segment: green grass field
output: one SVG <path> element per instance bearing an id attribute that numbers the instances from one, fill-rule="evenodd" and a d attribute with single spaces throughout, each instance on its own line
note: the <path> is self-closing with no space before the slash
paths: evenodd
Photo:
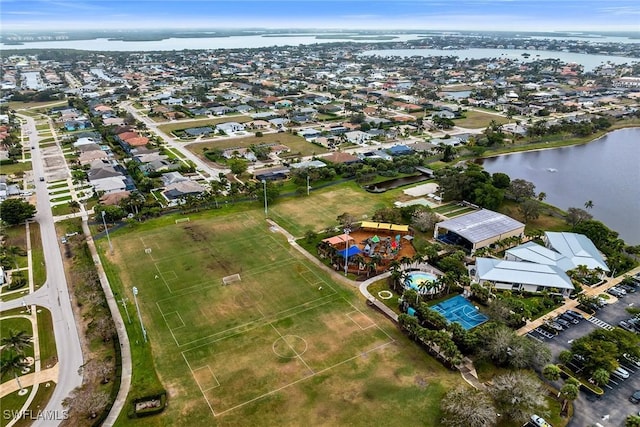
<path id="1" fill-rule="evenodd" d="M 197 120 L 188 119 L 180 121 L 171 122 L 171 123 L 158 126 L 161 131 L 169 134 L 175 131 L 177 131 L 191 128 L 208 126 L 213 127 L 218 124 L 230 122 L 244 123 L 253 120 L 248 116 L 238 115 L 238 116 L 209 119 L 209 118 Z"/>
<path id="2" fill-rule="evenodd" d="M 286 145 L 290 150 L 290 154 L 298 154 L 304 156 L 326 153 L 328 150 L 322 146 L 310 143 L 300 136 L 285 132 L 283 133 L 271 133 L 265 134 L 261 137 L 251 136 L 239 138 L 223 139 L 214 141 L 190 144 L 187 148 L 195 154 L 204 159 L 203 152 L 205 148 L 211 149 L 215 148 L 224 150 L 229 148 L 242 147 L 248 148 L 252 145 L 267 144 L 273 144 L 271 143 Z"/>
<path id="3" fill-rule="evenodd" d="M 160 378 L 170 397 L 170 404 L 163 414 L 134 421 L 121 416 L 119 424 L 162 425 L 248 425 L 297 425 L 312 420 L 317 424 L 356 425 L 370 424 L 381 417 L 390 421 L 385 425 L 406 425 L 415 414 L 428 412 L 438 419 L 438 400 L 448 384 L 459 382 L 459 376 L 448 372 L 406 339 L 379 314 L 367 308 L 351 289 L 346 289 L 292 248 L 281 234 L 270 230 L 259 209 L 251 212 L 222 215 L 218 212 L 193 214 L 188 222 L 175 223 L 166 217 L 116 232 L 111 236 L 116 252 L 106 260 L 115 265 L 127 298 L 133 302 L 132 286 L 139 288 L 138 300 L 152 347 L 154 361 Z M 223 277 L 240 274 L 240 280 L 224 286 Z M 397 416 L 406 406 L 412 410 L 405 416 Z M 426 387 L 416 377 L 425 378 Z M 133 348 L 143 343 L 132 341 Z M 98 240 L 103 252 L 105 242 Z"/>
<path id="4" fill-rule="evenodd" d="M 369 193 L 353 181 L 324 188 L 312 192 L 310 197 L 302 196 L 279 200 L 269 207 L 269 215 L 279 224 L 284 227 L 296 237 L 302 237 L 308 229 L 317 232 L 332 226 L 338 226 L 337 216 L 345 212 L 349 213 L 359 220 L 369 218 L 377 209 L 392 206 L 393 202 L 402 194 L 402 189 L 396 189 L 377 194 Z"/>
<path id="5" fill-rule="evenodd" d="M 476 111 L 469 110 L 464 113 L 465 118 L 457 119 L 454 120 L 456 126 L 459 126 L 467 128 L 483 128 L 489 126 L 492 120 L 499 124 L 504 124 L 510 122 L 510 120 L 503 116 L 497 114 L 493 114 Z"/>

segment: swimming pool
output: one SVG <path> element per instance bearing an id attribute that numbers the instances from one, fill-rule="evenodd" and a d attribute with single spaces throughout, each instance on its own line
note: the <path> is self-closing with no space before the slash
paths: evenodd
<path id="1" fill-rule="evenodd" d="M 426 287 L 421 289 L 421 285 L 426 282 L 435 282 L 438 278 L 433 274 L 426 272 L 419 271 L 409 273 L 405 282 L 405 289 L 412 289 L 419 293 L 424 295 L 434 293 L 437 291 L 436 287 Z"/>
<path id="2" fill-rule="evenodd" d="M 482 313 L 462 295 L 458 295 L 433 306 L 431 308 L 444 316 L 448 322 L 458 322 L 464 329 L 469 330 L 487 321 L 488 317 Z"/>

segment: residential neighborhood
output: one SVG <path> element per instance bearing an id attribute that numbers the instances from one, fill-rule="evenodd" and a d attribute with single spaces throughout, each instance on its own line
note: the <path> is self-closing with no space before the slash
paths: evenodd
<path id="1" fill-rule="evenodd" d="M 0 59 L 0 303 L 3 366 L 0 403 L 21 412 L 45 405 L 62 425 L 130 425 L 145 419 L 165 425 L 255 424 L 260 425 L 330 425 L 601 426 L 636 425 L 640 360 L 640 252 L 632 193 L 638 186 L 626 168 L 637 160 L 627 146 L 595 156 L 604 160 L 579 167 L 589 172 L 570 182 L 565 174 L 579 149 L 635 139 L 640 125 L 640 43 L 580 40 L 545 35 L 428 33 L 401 42 L 398 34 L 360 34 L 357 42 L 333 41 L 262 48 L 109 51 L 28 49 L 29 36 L 3 35 L 2 42 L 25 43 L 25 48 L 8 50 Z M 621 203 L 601 202 L 597 193 L 562 206 L 535 174 L 519 175 L 520 170 L 566 180 L 552 188 L 563 198 L 602 171 L 614 173 L 609 188 Z M 425 54 L 421 51 L 456 52 L 464 50 L 526 51 L 518 56 Z M 514 173 L 490 168 L 492 160 L 518 158 Z M 558 164 L 508 154 L 542 156 L 548 152 L 563 153 Z M 574 55 L 572 62 L 546 56 L 546 51 Z M 592 63 L 583 58 L 597 55 L 618 60 Z M 623 212 L 621 223 L 608 222 L 612 211 Z M 14 417 L 1 424 L 10 426 L 22 419 Z"/>

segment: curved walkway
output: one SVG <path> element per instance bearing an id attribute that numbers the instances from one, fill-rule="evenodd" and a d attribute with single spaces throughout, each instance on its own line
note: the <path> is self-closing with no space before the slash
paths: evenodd
<path id="1" fill-rule="evenodd" d="M 270 219 L 266 219 L 267 223 L 281 233 L 286 236 L 289 243 L 293 247 L 309 260 L 329 274 L 334 280 L 353 287 L 357 287 L 371 305 L 376 307 L 395 322 L 398 320 L 398 315 L 377 299 L 368 291 L 367 287 L 372 283 L 390 276 L 390 272 L 386 272 L 370 278 L 363 282 L 358 282 L 351 280 L 330 268 L 324 264 L 318 259 L 303 248 L 297 243 L 295 237 L 281 227 L 274 221 Z"/>

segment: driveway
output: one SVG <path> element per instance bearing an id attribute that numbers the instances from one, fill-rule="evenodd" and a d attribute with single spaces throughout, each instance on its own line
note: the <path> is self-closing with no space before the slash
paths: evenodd
<path id="1" fill-rule="evenodd" d="M 623 425 L 626 417 L 631 414 L 637 414 L 640 410 L 640 405 L 631 403 L 628 398 L 634 391 L 640 389 L 640 368 L 624 360 L 620 365 L 632 374 L 626 379 L 617 378 L 613 374 L 609 383 L 604 387 L 605 393 L 601 398 L 594 398 L 582 390 L 579 397 L 574 403 L 574 416 L 568 426 L 573 427 L 584 427 L 599 424 L 603 426 L 617 427 Z M 624 309 L 630 306 L 640 307 L 640 291 L 628 295 L 615 302 L 608 304 L 596 313 L 593 319 L 580 321 L 578 325 L 573 325 L 568 329 L 561 332 L 554 338 L 545 338 L 533 331 L 533 336 L 544 341 L 551 349 L 555 362 L 561 351 L 570 349 L 572 341 L 577 339 L 600 327 L 609 325 L 616 326 L 619 321 L 631 317 Z M 580 369 L 575 364 L 572 369 Z"/>

